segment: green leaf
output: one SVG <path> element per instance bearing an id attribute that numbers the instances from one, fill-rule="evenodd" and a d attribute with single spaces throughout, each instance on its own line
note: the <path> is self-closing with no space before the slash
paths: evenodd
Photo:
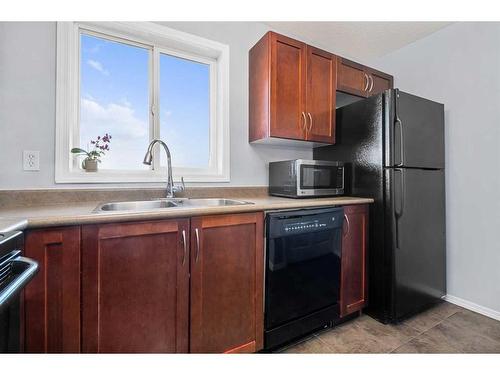
<path id="1" fill-rule="evenodd" d="M 70 152 L 73 153 L 83 153 L 88 154 L 88 152 L 87 151 L 80 148 L 72 148 Z"/>

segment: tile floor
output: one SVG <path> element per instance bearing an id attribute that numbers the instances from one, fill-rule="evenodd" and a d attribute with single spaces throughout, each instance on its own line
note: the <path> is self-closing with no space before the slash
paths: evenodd
<path id="1" fill-rule="evenodd" d="M 500 322 L 449 303 L 444 302 L 439 305 L 397 325 L 385 325 L 365 315 L 343 324 L 330 330 L 320 332 L 305 340 L 283 350 L 283 353 L 425 353 L 500 353 Z"/>

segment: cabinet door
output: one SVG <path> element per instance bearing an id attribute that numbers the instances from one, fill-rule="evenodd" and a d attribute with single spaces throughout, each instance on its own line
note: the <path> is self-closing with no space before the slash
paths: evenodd
<path id="1" fill-rule="evenodd" d="M 271 112 L 270 135 L 276 137 L 301 140 L 305 139 L 305 95 L 306 73 L 306 45 L 298 41 L 272 32 L 271 37 Z"/>
<path id="2" fill-rule="evenodd" d="M 369 86 L 369 82 L 367 74 L 365 72 L 365 67 L 362 65 L 343 58 L 339 58 L 337 73 L 337 90 L 362 97 L 367 97 L 367 90 Z"/>
<path id="3" fill-rule="evenodd" d="M 89 353 L 163 353 L 186 352 L 188 348 L 189 270 L 189 251 L 188 244 L 189 219 L 132 223 L 92 225 L 82 227 L 83 248 L 82 267 L 82 351 Z"/>
<path id="4" fill-rule="evenodd" d="M 336 64 L 336 57 L 329 53 L 307 45 L 307 84 L 306 91 L 307 127 L 307 140 L 329 143 L 335 143 L 335 121 L 336 87 L 336 77 L 337 73 Z"/>
<path id="5" fill-rule="evenodd" d="M 212 216 L 193 218 L 191 224 L 191 309 L 190 334 L 190 351 L 196 353 L 251 352 L 260 350 L 263 346 L 263 213 L 246 213 L 242 214 Z"/>
<path id="6" fill-rule="evenodd" d="M 26 235 L 25 248 L 24 254 L 28 257 L 34 259 L 39 263 L 39 272 L 25 289 L 25 351 L 31 353 L 80 353 L 80 227 L 65 227 L 28 231 Z"/>
<path id="7" fill-rule="evenodd" d="M 371 69 L 367 70 L 368 75 L 369 74 L 371 81 L 369 88 L 369 96 L 377 94 L 388 89 L 393 88 L 393 77 L 387 74 Z"/>
<path id="8" fill-rule="evenodd" d="M 367 305 L 367 258 L 368 224 L 368 205 L 353 205 L 344 207 L 344 230 L 342 244 L 341 286 L 340 300 L 340 312 L 342 317 L 360 310 Z"/>

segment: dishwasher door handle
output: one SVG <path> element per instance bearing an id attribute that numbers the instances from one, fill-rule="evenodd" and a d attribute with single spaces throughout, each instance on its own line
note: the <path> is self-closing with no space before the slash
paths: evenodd
<path id="1" fill-rule="evenodd" d="M 0 311 L 3 307 L 7 306 L 11 299 L 18 295 L 26 285 L 36 274 L 38 271 L 38 263 L 32 259 L 19 256 L 12 261 L 12 265 L 13 273 L 17 274 L 13 280 L 5 285 L 0 291 Z"/>

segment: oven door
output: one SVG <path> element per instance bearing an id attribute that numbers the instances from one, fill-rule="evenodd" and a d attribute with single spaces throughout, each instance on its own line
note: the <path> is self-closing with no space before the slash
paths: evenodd
<path id="1" fill-rule="evenodd" d="M 0 310 L 0 353 L 16 353 L 20 352 L 20 302 L 18 296 L 14 301 L 10 301 L 9 305 Z"/>
<path id="2" fill-rule="evenodd" d="M 35 275 L 38 269 L 38 264 L 31 259 L 20 256 L 21 250 L 14 250 L 0 258 L 0 353 L 16 353 L 21 351 L 20 338 L 20 320 L 21 316 L 20 311 L 20 294 L 26 285 Z"/>
<path id="3" fill-rule="evenodd" d="M 297 191 L 299 196 L 314 196 L 337 195 L 344 194 L 344 168 L 343 163 L 338 162 L 316 161 L 299 162 L 297 164 Z"/>

